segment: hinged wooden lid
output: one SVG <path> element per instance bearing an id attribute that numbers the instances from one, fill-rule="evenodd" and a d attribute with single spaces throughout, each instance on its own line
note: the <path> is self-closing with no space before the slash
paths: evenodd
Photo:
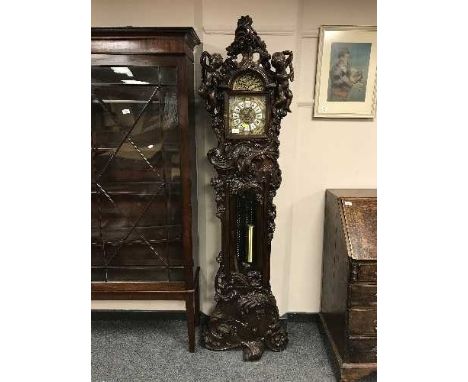
<path id="1" fill-rule="evenodd" d="M 360 198 L 352 197 L 348 198 L 344 197 L 340 199 L 342 214 L 342 220 L 348 249 L 348 253 L 351 258 L 358 260 L 377 260 L 377 198 Z"/>

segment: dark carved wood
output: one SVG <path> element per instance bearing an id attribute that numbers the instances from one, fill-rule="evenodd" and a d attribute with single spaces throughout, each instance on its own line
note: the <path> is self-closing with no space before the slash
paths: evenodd
<path id="1" fill-rule="evenodd" d="M 288 113 L 292 98 L 289 82 L 293 80 L 294 73 L 292 65 L 293 52 L 289 51 L 278 52 L 270 56 L 265 45 L 252 26 L 252 18 L 243 15 L 238 21 L 234 42 L 227 48 L 227 57 L 224 61 L 220 54 L 203 52 L 201 56 L 202 84 L 198 92 L 205 101 L 206 107 L 212 118 L 212 127 L 219 144 L 208 152 L 208 159 L 218 173 L 212 180 L 217 208 L 217 216 L 222 222 L 222 249 L 217 259 L 220 264 L 215 283 L 215 299 L 217 304 L 203 332 L 202 341 L 205 347 L 212 350 L 222 350 L 243 347 L 244 360 L 258 360 L 266 347 L 274 351 L 284 350 L 288 341 L 287 331 L 280 325 L 278 309 L 270 287 L 269 275 L 271 242 L 275 228 L 276 208 L 272 201 L 281 182 L 281 171 L 278 164 L 280 123 L 282 118 Z M 227 99 L 232 92 L 233 80 L 239 75 L 247 72 L 255 73 L 263 79 L 267 103 L 266 129 L 262 136 L 231 137 L 227 132 Z M 247 263 L 237 256 L 234 249 L 234 242 L 237 212 L 235 202 L 237 198 L 247 193 L 253 195 L 257 204 L 255 215 L 259 217 L 255 242 L 256 260 L 252 263 Z"/>
<path id="2" fill-rule="evenodd" d="M 376 219 L 377 201 L 375 190 L 327 190 L 326 197 L 321 304 L 321 323 L 328 341 L 339 378 L 341 382 L 355 381 L 377 370 L 377 295 L 376 297 L 377 285 Z"/>

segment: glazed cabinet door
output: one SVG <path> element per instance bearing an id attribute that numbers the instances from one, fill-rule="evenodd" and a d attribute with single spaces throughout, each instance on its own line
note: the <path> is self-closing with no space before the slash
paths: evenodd
<path id="1" fill-rule="evenodd" d="M 91 195 L 92 205 L 92 281 L 106 282 L 119 281 L 184 281 L 181 169 L 180 158 L 180 147 L 181 139 L 178 118 L 179 109 L 177 80 L 178 74 L 178 63 L 177 59 L 143 56 L 93 55 L 91 72 L 92 78 L 91 95 L 92 117 L 91 141 L 92 173 Z"/>

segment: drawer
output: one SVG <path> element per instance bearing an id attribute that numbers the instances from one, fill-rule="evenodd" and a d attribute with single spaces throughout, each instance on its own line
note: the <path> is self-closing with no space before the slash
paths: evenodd
<path id="1" fill-rule="evenodd" d="M 358 306 L 363 307 L 369 307 L 367 306 L 374 307 L 377 303 L 377 286 L 374 284 L 349 284 L 349 291 L 348 304 L 350 307 L 354 307 Z"/>
<path id="2" fill-rule="evenodd" d="M 362 262 L 352 261 L 351 264 L 351 282 L 368 282 L 377 283 L 377 262 Z"/>
<path id="3" fill-rule="evenodd" d="M 348 311 L 348 332 L 350 337 L 354 335 L 357 336 L 377 336 L 377 310 L 374 308 L 349 308 Z"/>
<path id="4" fill-rule="evenodd" d="M 377 350 L 377 339 L 376 337 L 368 338 L 360 338 L 352 337 L 348 339 L 348 344 L 350 352 L 361 353 L 372 353 L 376 354 Z"/>

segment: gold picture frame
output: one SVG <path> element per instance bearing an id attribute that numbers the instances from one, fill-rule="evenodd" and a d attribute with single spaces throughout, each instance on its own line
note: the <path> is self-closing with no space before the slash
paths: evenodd
<path id="1" fill-rule="evenodd" d="M 314 118 L 374 118 L 376 106 L 377 37 L 377 26 L 348 26 L 326 25 L 320 27 L 317 60 L 317 65 L 313 114 Z"/>

